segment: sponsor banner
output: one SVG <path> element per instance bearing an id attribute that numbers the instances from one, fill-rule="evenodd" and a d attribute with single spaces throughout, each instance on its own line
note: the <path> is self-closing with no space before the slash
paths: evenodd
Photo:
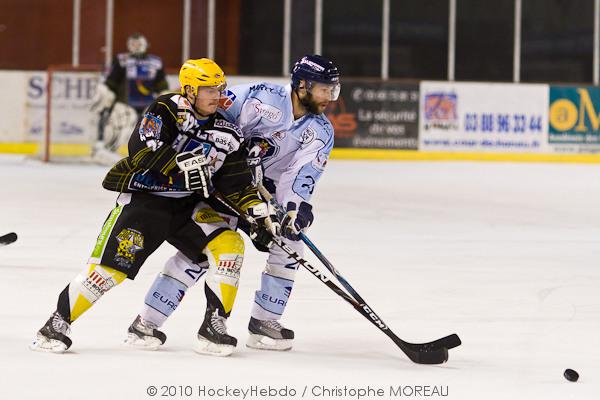
<path id="1" fill-rule="evenodd" d="M 46 127 L 47 71 L 0 71 L 0 87 L 4 88 L 12 96 L 5 96 L 0 102 L 3 108 L 13 110 L 0 120 L 0 142 L 25 143 L 41 143 Z M 97 133 L 98 115 L 90 110 L 100 76 L 100 72 L 74 72 L 55 72 L 54 77 L 52 113 L 52 125 L 53 143 L 87 143 L 94 140 Z M 248 77 L 241 76 L 237 77 L 228 77 L 228 85 L 232 85 L 256 81 L 267 81 L 285 84 L 290 82 L 288 78 Z M 166 76 L 170 87 L 176 91 L 179 87 L 177 74 L 170 74 Z"/>
<path id="2" fill-rule="evenodd" d="M 423 81 L 421 85 L 419 149 L 427 151 L 449 151 L 505 153 L 536 153 L 549 151 L 548 142 L 547 114 L 548 85 L 443 82 Z"/>
<path id="3" fill-rule="evenodd" d="M 53 143 L 91 143 L 97 132 L 98 115 L 90 110 L 100 76 L 99 72 L 55 72 L 53 76 L 52 89 L 53 95 L 51 105 L 51 131 Z M 47 72 L 31 72 L 27 80 L 27 110 L 24 126 L 25 142 L 41 142 L 46 128 L 47 84 Z"/>
<path id="4" fill-rule="evenodd" d="M 0 70 L 0 85 L 3 94 L 0 98 L 0 107 L 3 111 L 0 121 L 0 142 L 23 142 L 23 126 L 27 110 L 26 86 L 28 77 L 26 73 L 21 71 L 10 71 Z"/>
<path id="5" fill-rule="evenodd" d="M 335 132 L 335 147 L 398 149 L 418 149 L 418 126 L 419 88 L 418 84 L 412 84 L 392 82 L 349 80 L 344 79 L 342 83 L 340 96 L 337 102 L 331 103 L 326 113 L 333 125 Z"/>
<path id="6" fill-rule="evenodd" d="M 600 152 L 600 88 L 594 87 L 573 87 L 551 86 L 549 97 L 549 142 L 555 152 L 596 153 Z"/>

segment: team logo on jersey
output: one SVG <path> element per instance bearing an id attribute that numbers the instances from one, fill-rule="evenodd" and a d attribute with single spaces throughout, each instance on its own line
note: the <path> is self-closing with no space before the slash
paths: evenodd
<path id="1" fill-rule="evenodd" d="M 312 142 L 315 138 L 316 136 L 316 132 L 313 128 L 309 127 L 307 127 L 300 135 L 300 141 L 304 144 L 308 144 Z"/>
<path id="2" fill-rule="evenodd" d="M 248 148 L 253 149 L 256 145 L 259 150 L 257 157 L 264 162 L 274 156 L 278 153 L 279 147 L 275 143 L 268 139 L 259 137 L 255 137 L 250 139 L 250 143 Z"/>
<path id="3" fill-rule="evenodd" d="M 124 228 L 116 237 L 118 243 L 117 252 L 114 259 L 122 268 L 130 268 L 135 261 L 136 253 L 144 249 L 144 238 L 140 231 L 128 228 Z"/>
<path id="4" fill-rule="evenodd" d="M 236 99 L 236 95 L 231 91 L 229 90 L 225 90 L 221 95 L 220 99 L 219 100 L 219 108 L 220 108 L 226 111 L 232 106 Z"/>
<path id="5" fill-rule="evenodd" d="M 284 131 L 277 131 L 273 133 L 272 134 L 271 136 L 276 139 L 281 141 L 282 140 L 285 138 L 286 134 L 286 132 Z"/>
<path id="6" fill-rule="evenodd" d="M 142 120 L 140 124 L 139 131 L 140 138 L 143 142 L 149 139 L 157 140 L 160 138 L 160 134 L 163 122 L 161 116 L 150 113 L 145 113 Z"/>

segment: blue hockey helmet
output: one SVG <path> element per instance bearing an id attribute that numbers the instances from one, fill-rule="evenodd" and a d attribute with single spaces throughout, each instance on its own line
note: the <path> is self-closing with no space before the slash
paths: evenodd
<path id="1" fill-rule="evenodd" d="M 340 75 L 338 68 L 329 60 L 319 55 L 306 55 L 296 62 L 293 67 L 291 72 L 292 86 L 297 89 L 301 80 L 307 81 L 307 90 L 310 90 L 313 83 L 321 83 L 332 86 L 332 96 L 331 100 L 337 100 L 340 89 L 339 79 Z"/>

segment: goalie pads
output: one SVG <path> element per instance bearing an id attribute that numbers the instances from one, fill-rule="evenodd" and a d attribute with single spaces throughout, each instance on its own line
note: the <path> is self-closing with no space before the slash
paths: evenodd
<path id="1" fill-rule="evenodd" d="M 103 83 L 99 83 L 96 89 L 96 92 L 92 100 L 92 104 L 91 108 L 90 108 L 92 112 L 101 113 L 103 110 L 111 108 L 115 102 L 116 96 L 114 92 L 106 85 Z"/>
<path id="2" fill-rule="evenodd" d="M 111 112 L 107 119 L 102 140 L 106 148 L 110 151 L 116 152 L 121 145 L 127 143 L 128 140 L 137 122 L 138 116 L 135 110 L 130 106 L 121 102 L 116 102 L 113 107 Z"/>

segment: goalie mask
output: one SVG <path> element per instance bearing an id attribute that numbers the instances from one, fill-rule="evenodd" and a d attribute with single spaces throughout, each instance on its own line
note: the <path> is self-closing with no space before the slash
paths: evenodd
<path id="1" fill-rule="evenodd" d="M 143 56 L 146 52 L 148 47 L 148 43 L 146 38 L 142 34 L 138 33 L 135 33 L 128 37 L 127 42 L 127 48 L 129 52 L 133 55 L 137 57 Z"/>

